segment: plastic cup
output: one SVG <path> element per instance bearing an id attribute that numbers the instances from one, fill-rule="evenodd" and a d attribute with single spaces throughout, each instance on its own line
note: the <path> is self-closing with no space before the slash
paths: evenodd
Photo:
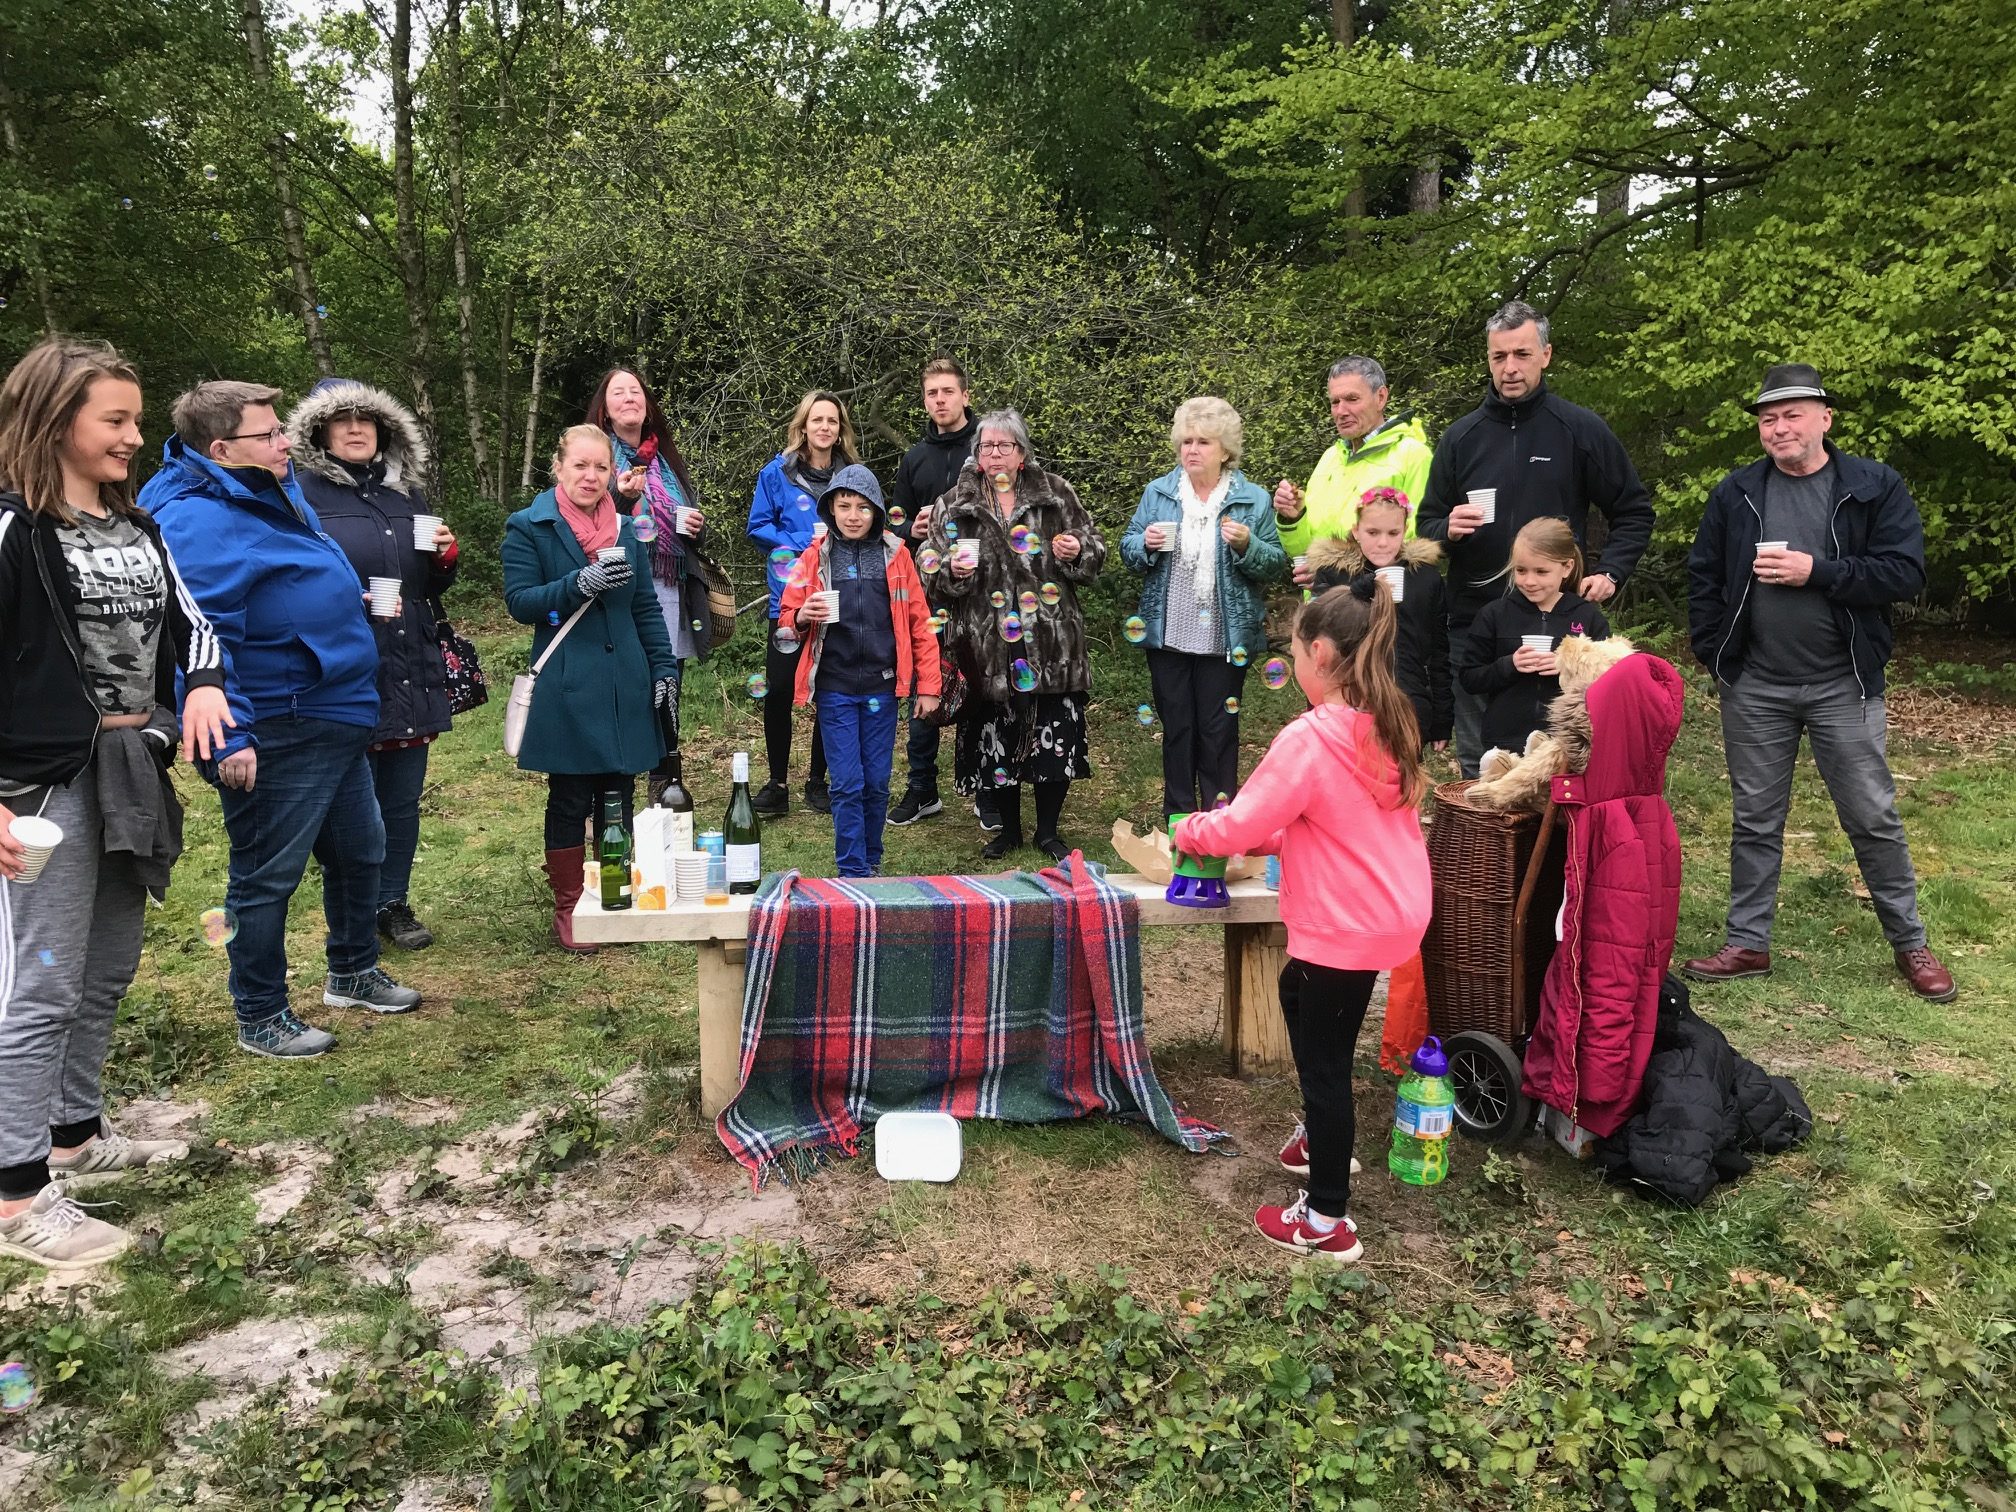
<path id="1" fill-rule="evenodd" d="M 1495 511 L 1496 489 L 1492 488 L 1468 490 L 1466 502 L 1482 510 L 1481 524 L 1490 524 L 1495 522 Z"/>
<path id="2" fill-rule="evenodd" d="M 435 532 L 445 522 L 441 516 L 429 514 L 416 514 L 413 519 L 414 531 L 414 546 L 417 551 L 432 555 L 436 550 Z"/>
<path id="3" fill-rule="evenodd" d="M 1375 576 L 1387 589 L 1396 604 L 1404 600 L 1405 582 L 1405 569 L 1399 564 L 1376 569 Z"/>
<path id="4" fill-rule="evenodd" d="M 1552 654 L 1555 648 L 1553 636 L 1545 634 L 1532 634 L 1521 636 L 1523 648 L 1542 654 Z"/>
<path id="5" fill-rule="evenodd" d="M 24 860 L 21 874 L 13 880 L 18 886 L 33 883 L 44 868 L 51 853 L 64 837 L 61 827 L 51 821 L 39 816 L 23 815 L 13 819 L 9 826 L 10 836 L 23 848 Z"/>
<path id="6" fill-rule="evenodd" d="M 401 584 L 400 579 L 387 577 L 372 577 L 367 581 L 371 617 L 391 620 L 397 615 Z"/>
<path id="7" fill-rule="evenodd" d="M 1759 554 L 1767 550 L 1773 550 L 1782 551 L 1788 549 L 1789 542 L 1782 541 L 1761 541 L 1757 543 L 1756 550 Z"/>
<path id="8" fill-rule="evenodd" d="M 726 856 L 709 853 L 708 857 L 703 900 L 706 905 L 726 905 L 730 898 Z"/>

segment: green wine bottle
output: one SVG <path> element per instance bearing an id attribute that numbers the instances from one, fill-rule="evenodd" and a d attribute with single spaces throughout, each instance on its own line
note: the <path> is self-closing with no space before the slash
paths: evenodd
<path id="1" fill-rule="evenodd" d="M 760 824 L 749 789 L 749 758 L 747 752 L 736 752 L 733 758 L 732 773 L 733 786 L 723 826 L 730 894 L 754 894 L 758 889 L 762 873 L 760 849 Z"/>
<path id="2" fill-rule="evenodd" d="M 598 852 L 600 867 L 600 903 L 604 911 L 628 910 L 633 906 L 632 885 L 632 839 L 623 821 L 623 796 L 620 791 L 611 790 L 602 794 Z"/>

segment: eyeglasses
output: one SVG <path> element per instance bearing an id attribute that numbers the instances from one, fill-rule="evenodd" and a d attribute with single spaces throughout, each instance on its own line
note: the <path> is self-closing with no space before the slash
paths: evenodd
<path id="1" fill-rule="evenodd" d="M 1019 445 L 1012 441 L 986 441 L 979 444 L 976 450 L 982 453 L 999 453 L 1020 451 Z"/>
<path id="2" fill-rule="evenodd" d="M 260 441 L 270 446 L 275 445 L 287 434 L 284 428 L 277 426 L 266 431 L 251 433 L 241 433 L 218 438 L 229 441 Z"/>

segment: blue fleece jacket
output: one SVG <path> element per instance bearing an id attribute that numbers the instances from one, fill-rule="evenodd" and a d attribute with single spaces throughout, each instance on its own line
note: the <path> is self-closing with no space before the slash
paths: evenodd
<path id="1" fill-rule="evenodd" d="M 227 697 L 238 728 L 228 732 L 224 755 L 257 743 L 253 728 L 260 719 L 288 714 L 369 728 L 378 723 L 377 648 L 363 600 L 363 586 L 344 553 L 323 531 L 291 475 L 260 486 L 251 470 L 229 469 L 187 449 L 179 436 L 171 435 L 164 447 L 162 467 L 141 490 L 138 503 L 157 520 L 185 584 L 211 623 L 224 650 Z"/>

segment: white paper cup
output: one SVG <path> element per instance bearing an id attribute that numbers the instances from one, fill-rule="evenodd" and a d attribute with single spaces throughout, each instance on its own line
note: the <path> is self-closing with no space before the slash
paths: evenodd
<path id="1" fill-rule="evenodd" d="M 1555 648 L 1553 636 L 1545 634 L 1534 634 L 1521 636 L 1523 648 L 1543 654 L 1552 654 Z"/>
<path id="2" fill-rule="evenodd" d="M 414 545 L 416 550 L 423 553 L 431 554 L 436 551 L 435 532 L 444 522 L 441 516 L 428 514 L 415 514 L 414 519 Z"/>
<path id="3" fill-rule="evenodd" d="M 1293 567 L 1296 571 L 1300 571 L 1307 567 L 1308 561 L 1307 555 L 1296 555 L 1293 559 Z"/>
<path id="4" fill-rule="evenodd" d="M 977 568 L 979 556 L 979 544 L 977 539 L 960 539 L 954 546 L 954 557 L 956 562 L 962 562 L 967 566 Z"/>
<path id="5" fill-rule="evenodd" d="M 691 537 L 697 535 L 702 523 L 702 516 L 699 510 L 691 508 L 681 508 L 675 514 L 675 534 Z"/>
<path id="6" fill-rule="evenodd" d="M 371 577 L 368 581 L 368 592 L 371 617 L 382 619 L 391 619 L 397 615 L 401 584 L 400 579 L 387 577 Z"/>
<path id="7" fill-rule="evenodd" d="M 1396 604 L 1404 600 L 1405 582 L 1405 569 L 1398 564 L 1376 569 L 1375 576 L 1387 589 Z"/>
<path id="8" fill-rule="evenodd" d="M 628 557 L 627 549 L 620 545 L 613 545 L 599 549 L 597 556 L 598 562 L 606 562 L 627 561 Z"/>
<path id="9" fill-rule="evenodd" d="M 17 885 L 28 885 L 37 879 L 54 849 L 64 838 L 63 830 L 54 822 L 38 816 L 24 815 L 13 819 L 9 826 L 10 835 L 24 850 L 24 862 L 21 874 L 14 880 Z"/>
<path id="10" fill-rule="evenodd" d="M 824 600 L 828 609 L 823 623 L 830 624 L 837 623 L 840 604 L 840 594 L 838 589 L 820 591 L 810 596 Z"/>
<path id="11" fill-rule="evenodd" d="M 1782 551 L 1787 549 L 1789 544 L 1787 541 L 1759 541 L 1755 550 L 1760 554 L 1767 550 L 1777 550 Z"/>
<path id="12" fill-rule="evenodd" d="M 1495 522 L 1495 511 L 1496 489 L 1491 488 L 1468 490 L 1466 502 L 1482 510 L 1481 524 L 1490 524 Z"/>

